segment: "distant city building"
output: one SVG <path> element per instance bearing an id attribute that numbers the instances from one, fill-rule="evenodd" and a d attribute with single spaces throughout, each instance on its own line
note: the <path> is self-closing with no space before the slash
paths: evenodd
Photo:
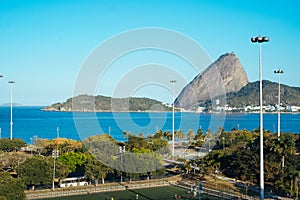
<path id="1" fill-rule="evenodd" d="M 213 112 L 259 112 L 260 110 L 260 106 L 254 105 L 248 105 L 243 107 L 237 108 L 239 107 L 232 107 L 228 105 L 224 105 L 226 106 L 217 106 L 212 108 L 212 110 L 207 110 L 207 108 L 203 107 L 198 107 L 196 111 L 199 112 L 206 112 L 204 111 Z M 297 106 L 291 105 L 289 106 L 280 106 L 279 108 L 281 112 L 300 112 L 300 106 Z M 263 111 L 266 112 L 277 112 L 278 110 L 278 106 L 270 105 L 265 105 L 267 106 L 263 106 Z"/>

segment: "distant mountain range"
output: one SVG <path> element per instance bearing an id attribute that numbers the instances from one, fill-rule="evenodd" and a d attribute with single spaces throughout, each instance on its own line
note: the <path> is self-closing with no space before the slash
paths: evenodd
<path id="1" fill-rule="evenodd" d="M 176 99 L 174 105 L 178 108 L 185 110 L 196 110 L 200 107 L 204 107 L 208 108 L 217 105 L 222 106 L 227 105 L 233 107 L 241 107 L 251 105 L 259 105 L 259 81 L 253 82 L 252 83 L 248 81 L 248 77 L 235 53 L 228 53 L 221 56 L 205 70 L 199 74 L 185 87 L 183 89 Z M 44 108 L 44 110 L 61 111 L 171 111 L 171 107 L 157 100 L 146 98 L 139 98 L 133 97 L 120 99 L 102 96 L 81 95 L 76 97 L 70 98 L 65 102 L 61 103 L 56 103 Z M 292 87 L 282 84 L 281 87 L 281 101 L 282 105 L 289 105 L 300 106 L 300 87 Z M 265 80 L 263 82 L 263 105 L 276 105 L 278 101 L 278 83 Z"/>
<path id="2" fill-rule="evenodd" d="M 15 106 L 23 106 L 23 105 L 19 103 L 14 103 L 13 101 L 12 105 Z M 0 106 L 10 106 L 10 103 L 3 103 L 5 104 L 1 104 Z"/>

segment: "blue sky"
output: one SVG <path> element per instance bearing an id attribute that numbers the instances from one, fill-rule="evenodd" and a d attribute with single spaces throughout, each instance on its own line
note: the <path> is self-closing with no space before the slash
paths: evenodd
<path id="1" fill-rule="evenodd" d="M 235 52 L 240 60 L 251 82 L 259 79 L 258 72 L 258 46 L 251 43 L 250 38 L 260 34 L 270 36 L 270 42 L 263 45 L 263 78 L 276 82 L 278 77 L 273 74 L 274 69 L 281 68 L 285 71 L 281 78 L 282 83 L 293 86 L 300 86 L 298 65 L 300 60 L 299 45 L 300 27 L 299 2 L 290 0 L 284 1 L 251 1 L 231 0 L 165 1 L 147 0 L 143 1 L 59 0 L 0 0 L 0 74 L 5 75 L 0 81 L 0 104 L 9 102 L 9 80 L 14 80 L 13 93 L 14 101 L 26 105 L 46 105 L 65 100 L 73 95 L 76 79 L 84 62 L 99 45 L 111 37 L 130 30 L 148 27 L 155 27 L 173 30 L 185 35 L 197 42 L 205 50 L 213 61 L 226 52 Z M 135 67 L 149 62 L 166 64 L 179 73 L 183 73 L 186 80 L 190 81 L 199 73 L 177 57 L 156 51 L 139 54 L 139 52 L 120 58 L 106 73 L 99 81 L 95 94 L 112 95 L 112 90 L 117 81 Z M 142 87 L 132 95 L 153 98 L 170 103 L 173 99 L 169 88 Z M 182 89 L 179 85 L 175 92 L 177 93 Z"/>

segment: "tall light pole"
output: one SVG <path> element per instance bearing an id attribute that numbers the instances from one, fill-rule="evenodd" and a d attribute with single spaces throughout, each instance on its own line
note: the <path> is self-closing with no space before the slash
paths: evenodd
<path id="1" fill-rule="evenodd" d="M 53 159 L 54 159 L 53 162 L 53 172 L 52 185 L 52 189 L 54 192 L 55 188 L 55 184 L 56 168 L 56 160 L 59 155 L 59 152 L 57 148 L 57 140 L 55 140 L 55 148 L 52 153 Z"/>
<path id="2" fill-rule="evenodd" d="M 170 82 L 172 85 L 172 101 L 173 105 L 172 110 L 172 157 L 176 156 L 175 155 L 175 150 L 174 146 L 175 142 L 175 138 L 174 123 L 175 125 L 174 118 L 175 107 L 174 102 L 174 85 L 176 82 L 176 80 L 171 80 Z"/>
<path id="3" fill-rule="evenodd" d="M 8 82 L 10 85 L 10 138 L 12 141 L 13 134 L 13 130 L 12 125 L 13 127 L 12 112 L 12 85 L 16 82 L 14 81 L 10 81 Z"/>
<path id="4" fill-rule="evenodd" d="M 262 44 L 263 42 L 267 42 L 269 41 L 269 37 L 267 36 L 262 37 L 260 35 L 256 37 L 252 37 L 251 40 L 252 43 L 259 43 L 259 69 L 260 87 L 260 200 L 263 200 L 264 198 L 264 167 L 263 148 L 263 110 L 262 91 Z"/>
<path id="5" fill-rule="evenodd" d="M 123 180 L 123 170 L 124 172 L 123 163 L 124 155 L 126 150 L 125 149 L 125 145 L 123 146 L 119 146 L 120 153 L 120 157 L 121 167 L 120 166 L 121 170 L 120 169 L 121 173 L 121 179 L 120 181 L 122 184 Z"/>
<path id="6" fill-rule="evenodd" d="M 275 70 L 274 73 L 277 74 L 278 74 L 278 111 L 277 109 L 278 117 L 278 139 L 280 136 L 280 107 L 281 103 L 280 96 L 280 74 L 283 74 L 283 70 L 279 69 L 277 70 Z"/>

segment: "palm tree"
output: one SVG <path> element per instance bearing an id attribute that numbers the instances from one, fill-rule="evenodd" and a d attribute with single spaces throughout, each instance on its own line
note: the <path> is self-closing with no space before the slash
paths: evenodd
<path id="1" fill-rule="evenodd" d="M 163 137 L 167 139 L 167 140 L 171 140 L 172 136 L 173 135 L 169 132 L 171 131 L 167 131 L 163 132 Z"/>
<path id="2" fill-rule="evenodd" d="M 188 137 L 189 142 L 193 142 L 191 141 L 194 139 L 195 135 L 193 130 L 191 129 L 190 129 L 187 134 L 187 139 Z"/>
<path id="3" fill-rule="evenodd" d="M 201 146 L 204 140 L 205 136 L 202 130 L 199 128 L 197 131 L 197 136 L 196 134 L 195 139 L 196 141 L 198 146 Z"/>
<path id="4" fill-rule="evenodd" d="M 185 137 L 185 135 L 182 130 L 179 130 L 177 133 L 177 137 L 180 142 L 180 139 L 184 139 Z"/>
<path id="5" fill-rule="evenodd" d="M 95 178 L 95 182 L 97 186 L 98 184 L 98 180 L 100 179 L 102 180 L 102 184 L 105 184 L 105 179 L 108 173 L 112 173 L 113 171 L 113 169 L 105 165 L 96 159 L 91 159 L 93 160 L 89 160 L 85 167 L 85 176 L 90 177 L 91 177 Z"/>
<path id="6" fill-rule="evenodd" d="M 154 134 L 154 138 L 161 139 L 164 137 L 164 132 L 161 131 L 163 130 L 159 130 Z"/>
<path id="7" fill-rule="evenodd" d="M 126 139 L 128 138 L 128 133 L 125 131 L 123 131 L 123 138 Z"/>
<path id="8" fill-rule="evenodd" d="M 271 150 L 272 151 L 279 154 L 281 157 L 281 167 L 284 168 L 285 166 L 285 157 L 291 154 L 294 154 L 295 150 L 295 142 L 293 136 L 294 135 L 288 134 L 280 134 L 282 135 L 278 138 L 274 138 L 272 141 L 272 145 Z"/>

